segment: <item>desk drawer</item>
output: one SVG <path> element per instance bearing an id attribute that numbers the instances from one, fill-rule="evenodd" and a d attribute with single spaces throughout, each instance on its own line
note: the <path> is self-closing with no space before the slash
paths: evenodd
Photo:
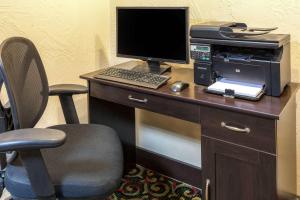
<path id="1" fill-rule="evenodd" d="M 200 106 L 198 105 L 165 97 L 163 97 L 142 93 L 144 92 L 137 92 L 129 89 L 125 89 L 117 87 L 96 83 L 90 82 L 90 95 L 93 97 L 113 102 L 132 107 L 143 109 L 171 116 L 193 122 L 200 123 Z"/>
<path id="2" fill-rule="evenodd" d="M 202 135 L 221 140 L 252 148 L 254 149 L 271 153 L 276 153 L 276 140 L 275 142 L 276 129 L 275 120 L 261 118 L 259 117 L 251 116 L 239 113 L 227 111 L 206 107 L 201 107 L 201 119 Z"/>

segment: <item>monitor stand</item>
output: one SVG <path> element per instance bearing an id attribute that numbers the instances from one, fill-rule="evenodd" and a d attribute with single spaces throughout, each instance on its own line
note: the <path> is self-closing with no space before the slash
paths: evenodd
<path id="1" fill-rule="evenodd" d="M 136 66 L 131 70 L 137 71 L 151 73 L 158 74 L 162 74 L 166 72 L 171 70 L 171 67 L 168 65 L 164 63 L 161 63 L 157 61 L 146 61 L 148 62 L 143 62 L 143 63 Z"/>

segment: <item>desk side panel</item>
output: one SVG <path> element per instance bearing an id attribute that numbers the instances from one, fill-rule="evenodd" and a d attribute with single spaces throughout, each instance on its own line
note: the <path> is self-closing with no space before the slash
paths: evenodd
<path id="1" fill-rule="evenodd" d="M 294 95 L 289 101 L 281 114 L 279 119 L 277 122 L 277 134 L 276 132 L 277 140 L 277 184 L 278 192 L 280 193 L 284 192 L 285 193 L 296 194 L 297 188 L 296 190 L 297 185 L 296 180 L 297 175 L 296 170 L 296 99 Z"/>

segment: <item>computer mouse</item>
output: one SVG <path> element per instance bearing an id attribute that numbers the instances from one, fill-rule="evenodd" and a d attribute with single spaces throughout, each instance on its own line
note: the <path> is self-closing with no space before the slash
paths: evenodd
<path id="1" fill-rule="evenodd" d="M 177 81 L 171 85 L 170 89 L 174 92 L 180 92 L 182 91 L 189 86 L 189 84 L 182 81 Z"/>

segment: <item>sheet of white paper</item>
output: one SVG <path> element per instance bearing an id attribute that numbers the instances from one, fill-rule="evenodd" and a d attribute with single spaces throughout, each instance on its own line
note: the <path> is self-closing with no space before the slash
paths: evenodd
<path id="1" fill-rule="evenodd" d="M 225 89 L 229 89 L 234 90 L 235 94 L 245 96 L 251 97 L 255 98 L 256 97 L 260 94 L 263 88 L 263 85 L 255 84 L 250 84 L 238 82 L 231 81 L 223 79 L 219 81 L 218 81 L 207 88 L 210 91 L 215 91 L 223 93 L 225 93 Z"/>

